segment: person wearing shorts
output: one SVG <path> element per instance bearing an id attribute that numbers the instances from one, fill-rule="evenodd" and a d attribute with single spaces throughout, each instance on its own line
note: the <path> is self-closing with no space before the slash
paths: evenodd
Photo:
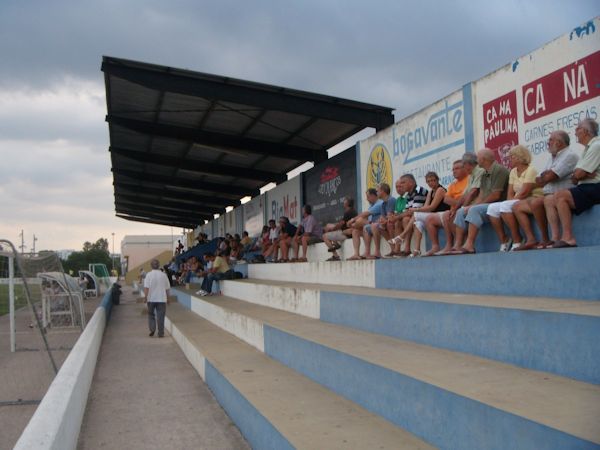
<path id="1" fill-rule="evenodd" d="M 554 196 L 552 204 L 546 207 L 547 218 L 551 228 L 558 228 L 559 222 L 562 227 L 562 236 L 553 244 L 552 248 L 576 247 L 577 243 L 572 230 L 572 214 L 578 215 L 600 203 L 600 139 L 598 135 L 599 124 L 593 119 L 585 119 L 580 122 L 575 131 L 578 142 L 585 146 L 583 153 L 573 172 L 572 181 L 576 186 L 570 189 L 558 191 Z"/>

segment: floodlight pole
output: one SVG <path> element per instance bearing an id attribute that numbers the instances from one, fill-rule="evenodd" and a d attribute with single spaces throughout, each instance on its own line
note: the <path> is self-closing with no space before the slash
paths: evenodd
<path id="1" fill-rule="evenodd" d="M 112 232 L 112 248 L 111 263 L 112 269 L 110 270 L 114 271 L 115 267 L 114 266 L 114 260 L 115 256 L 114 249 L 114 238 L 115 234 L 116 233 Z"/>
<path id="2" fill-rule="evenodd" d="M 9 303 L 10 337 L 10 344 L 11 352 L 16 352 L 15 333 L 15 314 L 14 281 L 14 256 L 8 256 L 9 272 Z"/>

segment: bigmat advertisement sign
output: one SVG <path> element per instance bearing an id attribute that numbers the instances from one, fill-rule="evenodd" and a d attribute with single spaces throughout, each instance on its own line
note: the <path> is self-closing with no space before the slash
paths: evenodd
<path id="1" fill-rule="evenodd" d="M 425 185 L 425 174 L 432 170 L 439 175 L 443 186 L 452 182 L 452 162 L 461 157 L 466 149 L 473 150 L 472 141 L 471 84 L 457 91 L 428 107 L 402 120 L 369 138 L 360 142 L 360 183 L 361 197 L 366 189 L 386 181 L 393 188 L 395 182 L 402 174 L 409 173 L 413 174 L 420 185 Z"/>
<path id="2" fill-rule="evenodd" d="M 301 219 L 301 200 L 300 196 L 301 190 L 301 176 L 297 176 L 283 183 L 270 190 L 266 193 L 267 203 L 267 220 L 274 219 L 277 221 L 281 216 L 285 216 L 289 218 L 290 222 L 297 226 Z"/>
<path id="3" fill-rule="evenodd" d="M 356 148 L 352 147 L 310 169 L 302 174 L 304 181 L 304 203 L 312 206 L 314 217 L 322 224 L 338 222 L 344 216 L 343 201 L 345 197 L 356 199 Z"/>
<path id="4" fill-rule="evenodd" d="M 473 90 L 475 126 L 475 141 L 478 148 L 488 147 L 495 151 L 499 161 L 508 167 L 508 149 L 517 144 L 525 145 L 532 153 L 534 166 L 541 171 L 547 158 L 547 139 L 554 130 L 563 130 L 569 133 L 573 148 L 581 152 L 583 147 L 576 143 L 574 130 L 581 119 L 590 118 L 597 120 L 600 108 L 600 18 L 596 18 L 574 29 L 570 32 L 539 49 L 503 67 L 489 75 L 473 83 Z"/>

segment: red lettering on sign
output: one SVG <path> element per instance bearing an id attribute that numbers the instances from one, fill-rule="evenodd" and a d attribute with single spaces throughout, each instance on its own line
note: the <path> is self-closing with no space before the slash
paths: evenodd
<path id="1" fill-rule="evenodd" d="M 527 84 L 522 87 L 524 123 L 528 122 L 553 113 L 600 95 L 600 51 L 599 51 Z"/>
<path id="2" fill-rule="evenodd" d="M 517 114 L 516 91 L 512 91 L 483 105 L 484 139 L 485 147 L 494 151 L 497 161 L 508 168 L 511 162 L 507 152 L 515 145 L 518 144 L 518 129 Z"/>

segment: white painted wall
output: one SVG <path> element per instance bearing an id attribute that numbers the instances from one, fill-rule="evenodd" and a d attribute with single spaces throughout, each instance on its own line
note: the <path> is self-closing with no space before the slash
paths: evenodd
<path id="1" fill-rule="evenodd" d="M 103 307 L 99 307 L 69 354 L 14 448 L 18 450 L 45 449 L 67 450 L 76 448 L 81 425 L 94 372 L 106 321 L 106 315 Z"/>
<path id="2" fill-rule="evenodd" d="M 473 83 L 475 142 L 479 148 L 488 147 L 503 153 L 513 145 L 522 143 L 532 151 L 534 166 L 540 171 L 548 158 L 547 139 L 553 130 L 564 130 L 570 134 L 572 147 L 580 153 L 584 147 L 576 142 L 574 131 L 580 119 L 588 117 L 598 120 L 600 109 L 600 17 L 590 21 L 595 28 L 583 26 L 560 37 L 527 55 L 521 57 Z"/>

